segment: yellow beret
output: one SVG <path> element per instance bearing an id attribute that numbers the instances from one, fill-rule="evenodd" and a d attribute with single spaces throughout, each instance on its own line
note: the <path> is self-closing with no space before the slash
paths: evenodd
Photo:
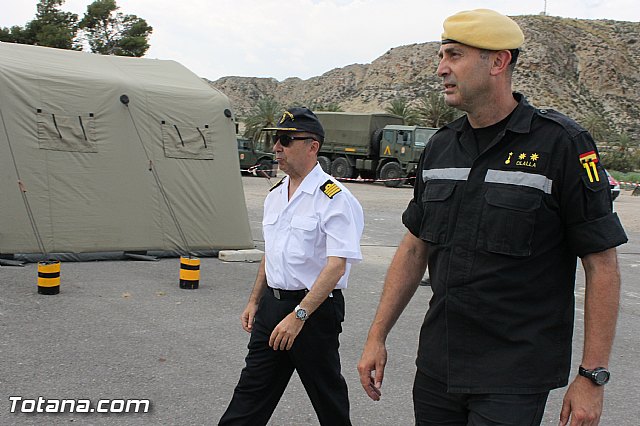
<path id="1" fill-rule="evenodd" d="M 508 50 L 520 48 L 524 41 L 524 35 L 517 23 L 508 17 L 488 9 L 477 9 L 469 11 L 462 11 L 447 18 L 443 23 L 442 44 L 455 42 L 478 48 L 490 50 Z"/>

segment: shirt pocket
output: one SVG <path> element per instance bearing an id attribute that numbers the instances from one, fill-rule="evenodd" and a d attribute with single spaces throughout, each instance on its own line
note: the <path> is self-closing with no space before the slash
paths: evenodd
<path id="1" fill-rule="evenodd" d="M 483 208 L 483 213 L 478 241 L 481 248 L 493 253 L 522 257 L 531 255 L 531 248 L 535 225 L 537 211 L 541 206 L 542 192 L 533 192 L 523 189 L 489 188 L 485 195 L 485 202 Z"/>
<path id="2" fill-rule="evenodd" d="M 306 255 L 313 256 L 313 250 L 315 245 L 316 231 L 318 224 L 318 219 L 314 217 L 302 216 L 293 216 L 291 220 L 290 227 L 289 244 L 287 248 L 287 253 L 294 255 L 301 256 Z"/>
<path id="3" fill-rule="evenodd" d="M 455 188 L 455 182 L 444 182 L 428 181 L 422 196 L 423 211 L 424 211 L 420 232 L 420 238 L 431 243 L 437 244 L 445 242 L 449 233 L 448 230 L 449 218 L 453 199 L 452 195 Z"/>
<path id="4" fill-rule="evenodd" d="M 594 183 L 589 180 L 587 176 L 582 176 L 583 190 L 584 197 L 582 202 L 584 207 L 582 208 L 587 219 L 592 220 L 602 217 L 610 213 L 612 209 L 611 190 L 605 172 L 599 174 L 599 180 Z M 607 183 L 600 183 L 603 181 Z"/>

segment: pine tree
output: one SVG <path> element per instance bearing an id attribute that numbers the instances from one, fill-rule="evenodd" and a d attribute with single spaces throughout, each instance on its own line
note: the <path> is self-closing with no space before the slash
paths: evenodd
<path id="1" fill-rule="evenodd" d="M 134 15 L 125 15 L 117 11 L 119 8 L 114 0 L 97 0 L 87 6 L 87 10 L 79 25 L 83 35 L 93 52 L 108 55 L 128 56 L 139 57 L 143 56 L 149 48 L 148 39 L 153 29 L 145 20 Z"/>

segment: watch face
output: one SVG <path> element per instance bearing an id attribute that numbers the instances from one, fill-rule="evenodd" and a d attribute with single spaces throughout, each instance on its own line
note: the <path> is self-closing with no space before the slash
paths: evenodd
<path id="1" fill-rule="evenodd" d="M 307 311 L 302 308 L 298 308 L 296 311 L 296 317 L 299 319 L 304 321 L 305 320 L 307 316 Z"/>
<path id="2" fill-rule="evenodd" d="M 601 370 L 594 373 L 594 381 L 598 384 L 602 385 L 607 383 L 608 382 L 610 377 L 610 373 L 605 370 Z"/>

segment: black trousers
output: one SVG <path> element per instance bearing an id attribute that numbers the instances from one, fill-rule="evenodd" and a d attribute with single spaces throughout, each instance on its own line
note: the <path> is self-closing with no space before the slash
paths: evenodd
<path id="1" fill-rule="evenodd" d="M 549 391 L 536 394 L 470 394 L 448 393 L 445 384 L 418 371 L 415 378 L 413 392 L 415 417 L 417 426 L 440 426 L 444 425 L 457 426 L 536 426 L 541 424 Z"/>
<path id="2" fill-rule="evenodd" d="M 242 371 L 231 401 L 226 411 L 220 420 L 219 425 L 250 426 L 266 425 L 286 388 L 294 370 L 296 370 L 316 412 L 321 425 L 341 426 L 350 424 L 347 385 L 342 375 L 338 351 L 339 345 L 338 335 L 342 331 L 341 324 L 344 319 L 344 298 L 340 291 L 329 298 L 309 317 L 290 350 L 273 350 L 268 344 L 271 333 L 277 324 L 287 315 L 292 312 L 301 299 L 277 299 L 270 291 L 266 291 L 259 305 L 249 343 L 245 366 Z"/>

